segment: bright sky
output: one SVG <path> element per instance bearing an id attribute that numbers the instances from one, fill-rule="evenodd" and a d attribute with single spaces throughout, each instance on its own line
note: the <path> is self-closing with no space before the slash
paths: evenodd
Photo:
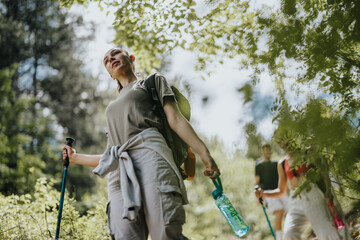
<path id="1" fill-rule="evenodd" d="M 241 87 L 250 80 L 249 71 L 239 71 L 239 64 L 234 60 L 225 60 L 223 65 L 217 64 L 214 68 L 214 72 L 210 77 L 205 80 L 201 80 L 199 72 L 194 71 L 195 62 L 196 56 L 193 54 L 178 48 L 171 57 L 172 63 L 168 73 L 162 73 L 169 79 L 175 76 L 181 76 L 182 79 L 190 83 L 192 87 L 192 94 L 189 100 L 192 108 L 192 124 L 195 130 L 200 134 L 207 137 L 218 136 L 220 140 L 224 142 L 227 150 L 232 151 L 238 148 L 245 149 L 246 145 L 246 137 L 243 128 L 245 124 L 253 119 L 253 111 L 250 106 L 243 103 L 242 95 L 237 92 L 237 89 Z M 98 76 L 101 81 L 101 87 L 105 88 L 110 87 L 116 88 L 116 84 L 111 80 L 102 64 L 102 59 L 105 52 L 114 45 L 109 42 L 115 38 L 115 33 L 112 27 L 114 16 L 110 13 L 107 17 L 105 12 L 101 12 L 96 3 L 90 3 L 88 9 L 81 6 L 74 6 L 69 10 L 75 13 L 82 14 L 85 21 L 93 21 L 97 24 L 96 37 L 88 46 L 87 68 L 93 75 Z M 267 100 L 269 105 L 274 95 L 274 85 L 267 74 L 263 74 L 260 82 L 255 89 L 256 94 Z M 274 127 L 269 116 L 258 122 L 258 131 L 264 135 L 267 139 L 271 138 Z M 202 97 L 209 96 L 209 100 L 207 104 L 203 106 Z"/>

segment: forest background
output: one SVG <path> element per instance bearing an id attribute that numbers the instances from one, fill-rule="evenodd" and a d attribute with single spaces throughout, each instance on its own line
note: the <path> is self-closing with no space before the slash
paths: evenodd
<path id="1" fill-rule="evenodd" d="M 137 71 L 144 76 L 155 71 L 167 73 L 173 64 L 169 57 L 180 49 L 195 54 L 194 67 L 197 77 L 171 76 L 168 80 L 183 90 L 194 106 L 198 105 L 207 111 L 216 111 L 210 103 L 218 100 L 206 86 L 216 70 L 231 61 L 239 70 L 246 70 L 245 81 L 239 79 L 233 90 L 242 101 L 238 106 L 229 101 L 224 108 L 236 113 L 246 108 L 250 117 L 239 119 L 233 133 L 246 136 L 246 147 L 243 143 L 230 150 L 221 138 L 200 132 L 220 166 L 225 192 L 250 227 L 247 239 L 272 239 L 265 217 L 253 194 L 255 160 L 260 157 L 259 146 L 262 140 L 271 140 L 271 136 L 258 130 L 264 118 L 271 117 L 273 129 L 278 129 L 275 137 L 290 140 L 292 150 L 315 167 L 306 175 L 306 180 L 297 190 L 305 191 L 310 182 L 327 179 L 326 193 L 331 195 L 348 225 L 347 231 L 351 239 L 359 238 L 360 178 L 359 88 L 360 60 L 360 5 L 359 1 L 316 0 L 310 1 L 280 0 L 277 8 L 256 5 L 253 1 L 203 1 L 181 0 L 172 2 L 151 0 L 144 1 L 78 0 L 45 1 L 37 0 L 0 0 L 0 239 L 50 239 L 54 237 L 62 176 L 61 147 L 67 135 L 76 138 L 76 151 L 92 154 L 103 152 L 106 144 L 104 111 L 108 103 L 117 96 L 114 89 L 99 87 L 100 79 L 87 71 L 84 59 L 88 58 L 87 46 L 94 38 L 98 26 L 69 11 L 73 4 L 85 5 L 95 1 L 98 7 L 115 15 L 113 44 L 127 48 L 137 56 Z M 89 168 L 70 165 L 61 231 L 61 239 L 108 239 L 106 213 L 106 181 L 94 177 Z M 186 181 L 190 202 L 186 207 L 187 221 L 184 234 L 194 239 L 236 239 L 213 202 L 211 192 L 214 188 L 211 182 L 200 174 L 202 167 L 199 160 L 197 164 L 198 173 L 194 181 Z M 258 89 L 264 77 L 268 77 L 275 86 L 270 98 Z M 204 121 L 198 111 L 191 120 L 195 128 Z M 283 153 L 272 140 L 275 161 L 280 159 Z M 303 235 L 308 240 L 312 233 L 310 228 Z M 204 86 L 205 91 L 200 91 L 198 86 Z"/>

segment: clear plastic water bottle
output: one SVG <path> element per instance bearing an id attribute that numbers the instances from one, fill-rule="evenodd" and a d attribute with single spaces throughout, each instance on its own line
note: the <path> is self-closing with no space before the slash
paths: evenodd
<path id="1" fill-rule="evenodd" d="M 213 180 L 213 182 L 216 187 L 216 188 L 212 193 L 212 195 L 215 201 L 215 203 L 222 213 L 230 225 L 234 233 L 237 237 L 241 237 L 245 235 L 249 230 L 249 227 L 237 212 L 228 198 L 223 192 L 221 181 L 218 175 L 216 175 L 216 180 Z"/>

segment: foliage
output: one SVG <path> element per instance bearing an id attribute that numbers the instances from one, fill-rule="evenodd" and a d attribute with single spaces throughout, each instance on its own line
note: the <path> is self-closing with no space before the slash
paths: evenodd
<path id="1" fill-rule="evenodd" d="M 247 142 L 248 149 L 247 150 L 246 157 L 255 160 L 259 159 L 261 156 L 261 152 L 260 147 L 262 143 L 264 140 L 261 134 L 257 133 L 255 124 L 251 123 L 248 123 L 245 128 L 246 128 Z"/>
<path id="2" fill-rule="evenodd" d="M 136 50 L 136 54 L 140 60 L 137 65 L 140 70 L 150 72 L 155 68 L 160 68 L 164 52 L 167 54 L 176 46 L 186 44 L 184 30 L 197 18 L 194 7 L 197 2 L 190 0 L 168 1 L 137 1 L 99 1 L 107 5 L 116 7 L 117 11 L 114 26 L 116 30 L 116 36 L 113 43 L 132 49 L 130 50 Z M 75 3 L 87 4 L 87 1 L 61 0 L 62 5 L 69 7 Z"/>
<path id="3" fill-rule="evenodd" d="M 253 80 L 257 80 L 262 70 L 267 68 L 281 87 L 286 77 L 293 78 L 302 83 L 314 82 L 324 90 L 335 94 L 341 98 L 341 106 L 353 113 L 358 107 L 359 82 L 360 66 L 359 43 L 360 22 L 359 15 L 360 3 L 354 0 L 338 1 L 317 1 L 281 0 L 281 8 L 272 8 L 264 6 L 259 9 L 247 1 L 208 1 L 208 5 L 199 7 L 196 1 L 186 0 L 172 2 L 147 0 L 149 1 L 102 1 L 117 8 L 116 19 L 114 26 L 117 33 L 114 43 L 126 46 L 140 54 L 145 69 L 159 66 L 159 58 L 161 53 L 170 53 L 176 46 L 198 53 L 198 69 L 204 70 L 207 64 L 213 60 L 220 61 L 225 57 L 243 56 L 242 66 L 254 68 Z M 75 2 L 62 0 L 63 5 L 69 6 Z M 295 71 L 287 71 L 291 66 Z"/>
<path id="4" fill-rule="evenodd" d="M 68 135 L 80 137 L 77 142 L 78 146 L 90 146 L 95 144 L 97 137 L 93 132 L 95 124 L 92 119 L 96 119 L 95 112 L 102 103 L 103 97 L 96 89 L 98 80 L 83 72 L 84 68 L 83 55 L 87 41 L 92 39 L 94 30 L 92 26 L 84 22 L 80 16 L 72 16 L 61 10 L 56 1 L 10 1 L 2 0 L 2 23 L 4 27 L 2 32 L 1 47 L 8 50 L 0 53 L 4 64 L 0 68 L 8 66 L 14 63 L 19 64 L 12 78 L 12 88 L 19 93 L 32 95 L 36 103 L 40 104 L 34 114 L 41 114 L 41 110 L 50 111 Z M 14 38 L 5 27 L 9 25 L 21 26 L 19 30 L 21 38 Z M 89 32 L 79 37 L 76 32 L 80 29 Z M 86 125 L 82 122 L 90 122 L 93 126 Z"/>
<path id="5" fill-rule="evenodd" d="M 2 76 L 1 95 L 2 101 L 0 134 L 4 140 L 1 144 L 1 175 L 3 179 L 0 190 L 4 194 L 21 194 L 30 192 L 34 189 L 35 180 L 41 175 L 46 174 L 61 179 L 62 169 L 59 141 L 63 144 L 62 134 L 76 138 L 76 148 L 98 153 L 103 151 L 106 144 L 98 144 L 105 141 L 104 126 L 106 121 L 98 115 L 103 115 L 104 108 L 108 95 L 97 90 L 98 80 L 92 77 L 84 71 L 83 54 L 85 43 L 92 38 L 93 28 L 91 24 L 84 23 L 82 17 L 72 16 L 59 8 L 58 1 L 18 1 L 0 0 L 0 7 L 0 60 L 0 67 Z M 74 186 L 78 187 L 76 197 L 79 198 L 95 185 L 94 177 L 85 169 L 77 166 L 71 168 L 72 174 L 68 182 L 69 189 L 73 192 Z M 77 34 L 79 29 L 85 30 L 89 33 L 81 35 Z"/>
<path id="6" fill-rule="evenodd" d="M 60 197 L 60 193 L 53 189 L 54 181 L 43 178 L 39 178 L 36 184 L 34 193 L 22 195 L 12 195 L 6 196 L 0 195 L 0 218 L 1 222 L 0 229 L 0 238 L 5 240 L 10 239 L 53 239 L 56 231 L 58 209 L 58 205 Z M 104 197 L 98 200 L 95 207 L 87 212 L 86 215 L 80 217 L 80 213 L 74 207 L 76 200 L 70 197 L 66 194 L 63 208 L 60 232 L 60 239 L 94 239 L 102 240 L 109 239 L 107 227 L 107 217 L 105 213 L 104 208 L 106 201 Z"/>
<path id="7" fill-rule="evenodd" d="M 32 103 L 31 99 L 24 97 L 16 99 L 15 95 L 11 87 L 11 78 L 15 70 L 15 66 L 8 68 L 4 68 L 0 70 L 0 110 L 1 114 L 0 119 L 0 173 L 2 180 L 0 183 L 0 188 L 3 193 L 9 194 L 13 192 L 21 192 L 19 193 L 29 192 L 32 190 L 36 180 L 40 175 L 45 166 L 44 162 L 42 162 L 38 155 L 32 153 L 25 147 L 28 142 L 30 137 L 26 134 L 26 130 L 22 132 L 20 129 L 27 129 L 28 123 L 24 122 L 19 116 L 23 115 L 27 107 Z M 46 126 L 47 119 L 40 119 L 44 121 Z"/>
<path id="8" fill-rule="evenodd" d="M 359 144 L 360 139 L 358 126 L 351 125 L 352 119 L 349 119 L 347 115 L 340 114 L 331 106 L 327 105 L 325 100 L 320 100 L 312 99 L 306 106 L 290 109 L 285 103 L 277 115 L 278 128 L 274 136 L 275 140 L 293 152 L 294 159 L 296 159 L 297 163 L 305 159 L 307 163 L 313 165 L 320 171 L 329 172 L 330 176 L 337 185 L 341 188 L 341 192 L 344 193 L 345 189 L 351 189 L 359 193 L 360 189 L 359 167 L 360 157 Z"/>
<path id="9" fill-rule="evenodd" d="M 145 69 L 159 67 L 159 56 L 163 53 L 169 54 L 174 48 L 179 47 L 198 53 L 198 64 L 197 69 L 204 70 L 209 62 L 216 61 L 222 62 L 224 57 L 242 56 L 241 67 L 248 67 L 254 69 L 252 78 L 256 83 L 262 71 L 268 70 L 282 91 L 289 78 L 294 79 L 299 83 L 313 83 L 320 89 L 332 94 L 340 99 L 339 104 L 346 112 L 354 114 L 358 108 L 360 61 L 359 49 L 360 43 L 360 24 L 359 13 L 360 5 L 359 1 L 350 0 L 342 1 L 315 1 L 285 0 L 279 1 L 281 8 L 263 6 L 259 8 L 247 1 L 207 1 L 207 5 L 199 7 L 196 1 L 188 0 L 171 2 L 147 0 L 149 1 L 101 1 L 118 9 L 114 26 L 117 33 L 114 43 L 128 47 L 142 56 L 141 58 Z M 60 0 L 64 5 L 69 6 L 75 2 L 71 0 Z"/>
<path id="10" fill-rule="evenodd" d="M 310 99 L 306 106 L 299 106 L 291 108 L 283 98 L 283 103 L 275 118 L 278 123 L 278 127 L 274 135 L 274 140 L 287 151 L 291 152 L 296 165 L 303 161 L 312 167 L 306 174 L 306 179 L 296 190 L 296 194 L 308 189 L 310 183 L 318 183 L 323 190 L 326 197 L 334 201 L 344 218 L 342 207 L 344 205 L 346 213 L 354 210 L 360 201 L 360 144 L 359 126 L 355 119 L 349 118 L 349 116 L 340 112 L 333 106 L 328 105 L 324 99 Z M 355 207 L 349 207 L 351 202 Z M 358 218 L 352 221 L 359 222 Z M 356 229 L 350 229 L 356 232 Z M 337 199 L 340 198 L 341 202 Z"/>

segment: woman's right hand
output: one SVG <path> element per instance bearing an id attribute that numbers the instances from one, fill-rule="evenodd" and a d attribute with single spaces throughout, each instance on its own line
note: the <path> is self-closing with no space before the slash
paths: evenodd
<path id="1" fill-rule="evenodd" d="M 67 145 L 65 145 L 62 147 L 63 153 L 63 158 L 64 162 L 66 158 L 68 155 L 69 159 L 70 164 L 75 163 L 76 151 L 75 149 Z"/>

